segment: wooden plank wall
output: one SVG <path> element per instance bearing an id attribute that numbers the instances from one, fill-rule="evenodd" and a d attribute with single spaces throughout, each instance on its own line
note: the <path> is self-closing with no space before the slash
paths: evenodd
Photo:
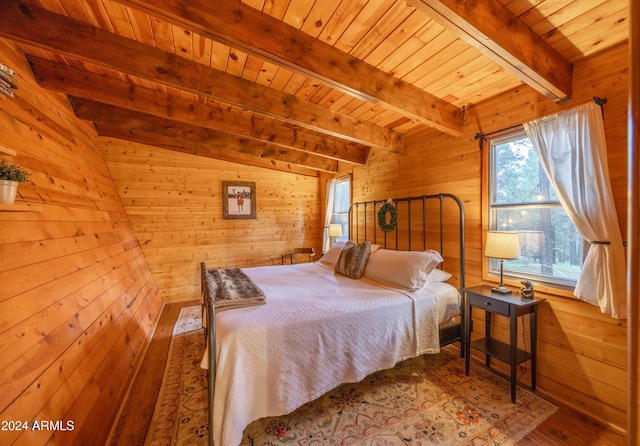
<path id="1" fill-rule="evenodd" d="M 173 302 L 198 299 L 200 295 L 200 262 L 205 261 L 209 267 L 244 267 L 280 264 L 282 254 L 296 247 L 314 247 L 319 257 L 321 248 L 321 228 L 318 178 L 241 165 L 108 138 L 100 138 L 104 155 L 145 256 L 165 302 Z M 223 220 L 222 195 L 222 181 L 256 182 L 257 213 L 255 220 Z"/>
<path id="2" fill-rule="evenodd" d="M 459 138 L 440 135 L 432 131 L 407 135 L 408 147 L 405 154 L 398 155 L 379 150 L 373 150 L 366 167 L 345 169 L 341 173 L 352 173 L 354 201 L 447 192 L 457 194 L 464 201 L 466 216 L 466 285 L 471 286 L 483 282 L 482 267 L 483 214 L 482 207 L 482 154 L 474 137 L 477 132 L 486 133 L 504 128 L 590 101 L 594 96 L 607 97 L 604 113 L 612 185 L 622 231 L 626 234 L 627 206 L 626 198 L 627 158 L 628 48 L 626 44 L 589 58 L 574 67 L 573 99 L 559 106 L 525 86 L 470 108 L 466 113 L 465 133 Z M 538 379 L 539 391 L 619 428 L 625 428 L 626 382 L 626 323 L 601 314 L 597 308 L 571 297 L 549 295 L 540 312 L 538 337 L 539 357 Z M 482 314 L 474 313 L 476 335 L 481 335 L 484 326 Z M 507 339 L 507 324 L 499 320 L 495 334 L 500 338 Z M 528 370 L 522 369 L 524 383 L 530 383 Z M 528 330 L 523 337 L 528 340 Z"/>
<path id="3" fill-rule="evenodd" d="M 96 142 L 96 133 L 91 126 L 83 124 L 74 117 L 64 97 L 39 89 L 22 53 L 10 42 L 0 39 L 0 61 L 17 71 L 16 98 L 0 97 L 0 144 L 17 152 L 17 157 L 0 156 L 18 162 L 32 173 L 31 182 L 19 185 L 18 202 L 38 205 L 38 212 L 0 212 L 0 396 L 0 421 L 27 421 L 30 430 L 0 430 L 0 444 L 38 445 L 105 444 L 118 411 L 152 334 L 163 305 L 156 285 Z M 33 430 L 33 421 L 59 422 L 57 429 Z"/>
<path id="4" fill-rule="evenodd" d="M 640 4 L 633 1 L 630 5 L 631 12 L 630 59 L 630 81 L 629 140 L 628 146 L 629 160 L 629 166 L 628 199 L 630 211 L 628 221 L 628 288 L 627 292 L 628 300 L 629 323 L 628 338 L 628 384 L 627 445 L 632 446 L 640 444 L 640 371 L 637 366 L 640 358 L 640 208 L 640 84 L 637 80 L 640 76 Z"/>

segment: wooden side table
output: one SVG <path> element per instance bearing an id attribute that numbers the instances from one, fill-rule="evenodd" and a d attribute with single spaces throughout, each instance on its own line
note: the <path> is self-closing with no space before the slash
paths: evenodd
<path id="1" fill-rule="evenodd" d="M 486 366 L 490 368 L 490 358 L 496 358 L 510 365 L 511 395 L 512 403 L 516 400 L 517 375 L 516 373 L 517 365 L 526 361 L 531 361 L 531 388 L 535 391 L 536 383 L 537 326 L 537 305 L 546 300 L 542 298 L 527 299 L 522 297 L 517 291 L 506 295 L 491 291 L 492 286 L 482 285 L 463 289 L 465 296 L 465 371 L 469 376 L 470 360 L 470 347 L 486 353 Z M 531 351 L 527 352 L 517 348 L 517 318 L 526 314 L 530 314 Z M 509 318 L 510 339 L 508 344 L 491 338 L 491 320 L 493 314 L 501 315 Z M 485 337 L 471 342 L 471 310 L 474 307 L 485 310 Z"/>

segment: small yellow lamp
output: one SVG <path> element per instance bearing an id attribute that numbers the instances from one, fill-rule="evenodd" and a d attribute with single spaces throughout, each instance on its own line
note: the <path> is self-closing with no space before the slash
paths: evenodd
<path id="1" fill-rule="evenodd" d="M 503 266 L 504 260 L 511 260 L 519 258 L 520 253 L 519 238 L 519 234 L 516 232 L 492 231 L 488 231 L 485 246 L 485 250 L 484 255 L 488 257 L 500 260 L 500 284 L 491 290 L 503 294 L 510 294 L 513 292 L 505 287 L 503 281 Z"/>
<path id="2" fill-rule="evenodd" d="M 330 241 L 334 242 L 333 241 L 333 239 L 338 237 L 342 237 L 342 226 L 339 224 L 330 224 L 329 227 L 329 235 Z M 332 244 L 331 242 L 330 245 Z"/>

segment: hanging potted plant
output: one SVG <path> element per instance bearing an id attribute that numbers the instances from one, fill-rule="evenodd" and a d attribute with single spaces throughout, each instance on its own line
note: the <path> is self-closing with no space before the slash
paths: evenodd
<path id="1" fill-rule="evenodd" d="M 30 174 L 18 165 L 14 163 L 9 163 L 4 160 L 0 160 L 0 204 L 13 204 L 15 200 L 17 189 L 19 183 L 28 181 Z"/>

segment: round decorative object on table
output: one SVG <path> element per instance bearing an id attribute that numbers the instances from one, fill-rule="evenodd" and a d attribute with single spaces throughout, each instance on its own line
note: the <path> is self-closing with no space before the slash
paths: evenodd
<path id="1" fill-rule="evenodd" d="M 378 225 L 383 232 L 389 232 L 395 229 L 397 222 L 397 212 L 395 208 L 390 200 L 382 205 L 378 212 Z M 390 214 L 390 220 L 391 221 L 387 222 L 387 213 Z"/>

